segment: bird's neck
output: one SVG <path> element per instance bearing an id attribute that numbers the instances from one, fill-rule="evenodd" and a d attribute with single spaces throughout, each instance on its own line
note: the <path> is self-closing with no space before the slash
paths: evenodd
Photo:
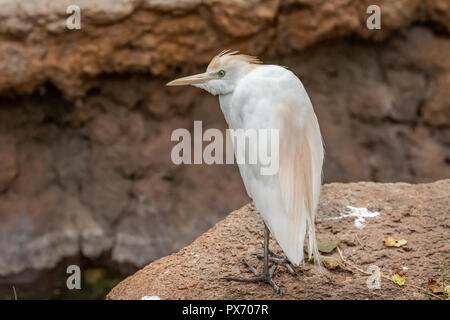
<path id="1" fill-rule="evenodd" d="M 223 95 L 219 95 L 219 101 L 220 107 L 227 123 L 230 128 L 231 102 L 231 100 L 233 92 Z"/>

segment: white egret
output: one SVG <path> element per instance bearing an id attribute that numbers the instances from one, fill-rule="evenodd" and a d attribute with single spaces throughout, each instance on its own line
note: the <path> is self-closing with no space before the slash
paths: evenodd
<path id="1" fill-rule="evenodd" d="M 319 125 L 308 95 L 300 80 L 288 69 L 274 65 L 263 65 L 258 58 L 225 50 L 211 60 L 205 73 L 185 77 L 169 82 L 168 86 L 191 85 L 201 88 L 214 95 L 218 95 L 221 109 L 228 125 L 232 129 L 279 129 L 279 171 L 273 175 L 262 175 L 260 169 L 263 163 L 249 164 L 238 164 L 241 175 L 248 194 L 252 199 L 256 208 L 261 214 L 265 224 L 264 241 L 264 261 L 263 272 L 259 273 L 245 259 L 244 261 L 255 275 L 254 278 L 226 277 L 227 280 L 255 282 L 261 281 L 269 283 L 280 294 L 281 290 L 272 278 L 276 263 L 269 269 L 269 260 L 273 262 L 283 262 L 292 271 L 287 261 L 297 265 L 304 259 L 304 241 L 308 234 L 308 254 L 310 259 L 313 254 L 316 264 L 320 264 L 315 235 L 315 214 L 319 199 L 324 152 Z M 269 230 L 288 258 L 282 258 L 269 250 Z M 269 253 L 276 256 L 269 259 Z"/>

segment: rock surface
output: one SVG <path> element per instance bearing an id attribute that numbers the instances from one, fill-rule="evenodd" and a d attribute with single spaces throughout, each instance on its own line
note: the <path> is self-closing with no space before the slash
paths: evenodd
<path id="1" fill-rule="evenodd" d="M 383 40 L 392 32 L 410 25 L 412 21 L 433 23 L 445 31 L 450 32 L 450 3 L 444 0 L 358 1 L 276 0 L 227 1 L 213 0 L 168 1 L 154 0 L 107 0 L 99 2 L 87 0 L 69 0 L 57 1 L 47 0 L 27 1 L 1 0 L 0 27 L 0 90 L 11 88 L 23 92 L 30 92 L 39 84 L 49 80 L 69 96 L 81 96 L 91 84 L 88 80 L 104 73 L 149 72 L 154 75 L 173 76 L 176 67 L 188 72 L 193 67 L 203 67 L 220 48 L 231 47 L 255 54 L 286 55 L 303 49 L 322 40 L 354 35 L 364 39 Z M 366 28 L 367 6 L 377 3 L 383 6 L 382 29 L 374 32 Z M 78 5 L 81 11 L 81 29 L 70 31 L 66 28 L 66 21 L 69 16 L 66 12 L 69 5 Z"/>
<path id="2" fill-rule="evenodd" d="M 406 276 L 406 284 L 403 288 L 382 277 L 379 290 L 369 290 L 366 284 L 367 276 L 356 274 L 340 269 L 320 271 L 308 261 L 295 268 L 297 275 L 294 279 L 284 267 L 277 267 L 274 280 L 284 289 L 284 299 L 429 299 L 428 294 L 419 288 L 425 288 L 429 278 L 438 279 L 440 274 L 439 268 L 447 266 L 450 260 L 450 180 L 442 180 L 428 184 L 410 185 L 405 183 L 381 184 L 364 182 L 345 184 L 335 183 L 324 185 L 318 214 L 317 231 L 319 240 L 339 240 L 345 260 L 366 270 L 370 266 L 377 266 L 383 275 L 391 276 L 397 270 Z M 107 299 L 140 299 L 144 296 L 157 296 L 163 299 L 274 299 L 281 298 L 266 284 L 253 284 L 222 281 L 221 277 L 231 274 L 250 277 L 250 273 L 241 262 L 242 258 L 246 258 L 260 269 L 262 263 L 255 258 L 254 253 L 262 253 L 263 225 L 259 215 L 250 204 L 233 213 L 179 252 L 155 261 L 122 282 L 108 294 Z M 366 218 L 362 230 L 355 226 L 355 217 L 340 217 L 349 210 L 347 206 L 365 208 L 371 212 L 379 212 L 378 216 Z M 385 247 L 382 240 L 385 235 L 407 240 L 406 246 L 399 248 Z M 281 251 L 272 239 L 271 246 L 276 252 Z"/>
<path id="3" fill-rule="evenodd" d="M 325 180 L 342 182 L 366 180 L 383 181 L 427 182 L 450 177 L 450 74 L 449 1 L 382 1 L 382 30 L 367 31 L 365 24 L 367 2 L 296 0 L 276 1 L 156 0 L 54 1 L 48 0 L 24 1 L 0 0 L 0 177 L 0 276 L 36 269 L 52 268 L 63 258 L 81 253 L 84 257 L 93 258 L 109 251 L 114 261 L 141 267 L 153 260 L 182 248 L 230 212 L 248 201 L 237 170 L 234 166 L 205 165 L 175 166 L 170 159 L 172 130 L 179 128 L 192 129 L 194 120 L 202 120 L 205 128 L 226 128 L 216 99 L 195 88 L 165 88 L 165 83 L 171 78 L 203 70 L 211 57 L 223 48 L 230 47 L 261 56 L 266 62 L 286 65 L 301 78 L 314 104 L 326 145 Z M 81 31 L 65 29 L 66 9 L 70 3 L 81 7 Z"/>

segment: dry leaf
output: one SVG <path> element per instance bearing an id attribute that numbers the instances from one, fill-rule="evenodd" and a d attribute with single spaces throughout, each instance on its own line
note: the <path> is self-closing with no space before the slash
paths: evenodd
<path id="1" fill-rule="evenodd" d="M 317 241 L 317 246 L 319 251 L 323 253 L 330 253 L 338 246 L 339 242 L 338 240 L 323 240 L 321 241 Z"/>
<path id="2" fill-rule="evenodd" d="M 396 284 L 400 286 L 404 286 L 405 282 L 405 276 L 397 272 L 395 272 L 392 276 L 391 278 Z"/>
<path id="3" fill-rule="evenodd" d="M 441 285 L 436 282 L 435 280 L 431 279 L 429 279 L 428 282 L 428 287 L 431 292 L 435 294 L 440 294 L 444 293 L 444 290 Z"/>
<path id="4" fill-rule="evenodd" d="M 444 295 L 448 297 L 449 295 L 450 297 L 450 285 L 447 285 L 444 289 L 443 291 Z"/>
<path id="5" fill-rule="evenodd" d="M 383 239 L 382 239 L 385 245 L 385 246 L 390 247 L 399 247 L 403 246 L 407 244 L 407 240 L 404 239 L 398 240 L 392 237 L 383 237 Z"/>
<path id="6" fill-rule="evenodd" d="M 329 269 L 333 270 L 339 267 L 342 267 L 342 264 L 340 260 L 332 256 L 322 256 L 321 254 L 321 261 L 326 268 Z"/>

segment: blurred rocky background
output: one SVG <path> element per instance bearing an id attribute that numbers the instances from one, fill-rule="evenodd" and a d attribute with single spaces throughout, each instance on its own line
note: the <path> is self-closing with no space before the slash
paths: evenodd
<path id="1" fill-rule="evenodd" d="M 46 0 L 25 1 L 0 0 L 0 286 L 34 283 L 52 273 L 65 281 L 65 267 L 69 262 L 92 268 L 94 276 L 98 267 L 129 273 L 153 260 L 182 248 L 229 213 L 248 202 L 237 168 L 231 165 L 174 165 L 170 159 L 172 131 L 177 128 L 193 128 L 193 120 L 202 120 L 204 127 L 227 128 L 216 99 L 195 88 L 165 88 L 165 83 L 171 79 L 204 70 L 211 57 L 223 49 L 230 48 L 258 56 L 264 61 L 289 67 L 303 82 L 314 104 L 326 146 L 325 181 L 429 182 L 450 177 L 450 2 L 446 0 L 399 0 L 395 1 L 319 0 L 110 0 L 106 1 Z M 381 6 L 381 31 L 366 28 L 367 7 L 372 4 Z M 67 30 L 67 7 L 73 3 L 81 7 L 81 30 Z"/>

